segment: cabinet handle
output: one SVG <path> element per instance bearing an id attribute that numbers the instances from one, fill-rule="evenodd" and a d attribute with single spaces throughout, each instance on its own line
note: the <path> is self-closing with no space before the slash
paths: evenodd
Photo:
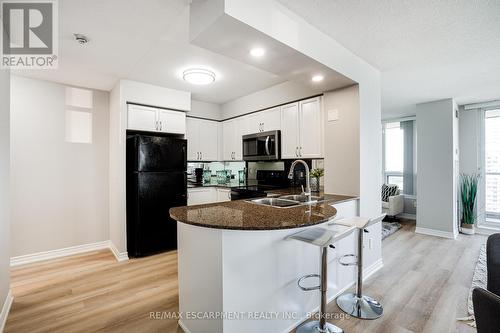
<path id="1" fill-rule="evenodd" d="M 155 129 L 158 130 L 158 121 L 155 121 Z"/>
<path id="2" fill-rule="evenodd" d="M 202 152 L 200 152 L 200 159 L 202 160 L 203 159 L 202 154 Z"/>
<path id="3" fill-rule="evenodd" d="M 299 156 L 302 157 L 302 151 L 301 153 L 302 147 L 299 147 Z"/>
<path id="4" fill-rule="evenodd" d="M 231 199 L 231 192 L 228 192 L 228 197 L 230 201 Z"/>
<path id="5" fill-rule="evenodd" d="M 295 151 L 296 157 L 298 157 L 298 148 L 297 146 Z"/>
<path id="6" fill-rule="evenodd" d="M 159 121 L 159 129 L 161 132 L 162 128 L 162 121 Z"/>

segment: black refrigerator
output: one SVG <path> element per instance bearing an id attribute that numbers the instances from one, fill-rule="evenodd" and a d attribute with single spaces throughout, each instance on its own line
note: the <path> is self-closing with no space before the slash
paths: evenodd
<path id="1" fill-rule="evenodd" d="M 178 248 L 177 247 L 177 222 L 170 218 L 168 210 L 172 207 L 187 205 L 187 141 L 178 137 L 128 133 L 126 145 L 127 155 L 127 180 L 126 184 L 127 202 L 127 248 L 129 257 L 141 257 Z"/>

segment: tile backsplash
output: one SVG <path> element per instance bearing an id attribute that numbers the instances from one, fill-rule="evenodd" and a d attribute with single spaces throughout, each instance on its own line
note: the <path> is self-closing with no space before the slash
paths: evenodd
<path id="1" fill-rule="evenodd" d="M 195 168 L 203 168 L 206 170 L 211 170 L 213 176 L 215 176 L 217 171 L 222 170 L 231 170 L 232 175 L 236 178 L 238 177 L 238 170 L 245 170 L 245 162 L 239 161 L 235 162 L 232 161 L 228 162 L 220 162 L 200 163 L 196 163 L 188 162 L 188 174 L 191 174 Z"/>

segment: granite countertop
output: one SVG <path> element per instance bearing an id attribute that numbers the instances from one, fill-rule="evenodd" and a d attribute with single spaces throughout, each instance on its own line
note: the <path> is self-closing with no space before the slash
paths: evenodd
<path id="1" fill-rule="evenodd" d="M 308 205 L 303 205 L 286 208 L 280 208 L 260 205 L 242 200 L 191 206 L 176 207 L 170 209 L 170 215 L 174 220 L 188 224 L 204 227 L 211 228 L 235 230 L 272 230 L 298 228 L 323 223 L 335 217 L 337 213 L 336 209 L 330 205 L 340 202 L 357 199 L 357 197 L 350 196 L 326 194 L 320 193 L 320 196 L 324 196 L 324 201 Z M 297 193 L 297 189 L 282 189 L 270 191 L 272 193 L 284 195 Z"/>

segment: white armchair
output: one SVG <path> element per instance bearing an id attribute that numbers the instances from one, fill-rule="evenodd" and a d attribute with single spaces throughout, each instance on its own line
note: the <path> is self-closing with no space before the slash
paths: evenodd
<path id="1" fill-rule="evenodd" d="M 382 184 L 382 211 L 389 217 L 394 217 L 399 214 L 403 213 L 404 209 L 404 195 L 400 194 L 400 190 L 396 184 Z"/>
<path id="2" fill-rule="evenodd" d="M 404 196 L 403 194 L 399 194 L 397 195 L 391 196 L 388 198 L 388 202 L 386 202 L 382 201 L 382 210 L 386 215 L 390 217 L 394 217 L 399 214 L 403 213 L 404 209 Z"/>

